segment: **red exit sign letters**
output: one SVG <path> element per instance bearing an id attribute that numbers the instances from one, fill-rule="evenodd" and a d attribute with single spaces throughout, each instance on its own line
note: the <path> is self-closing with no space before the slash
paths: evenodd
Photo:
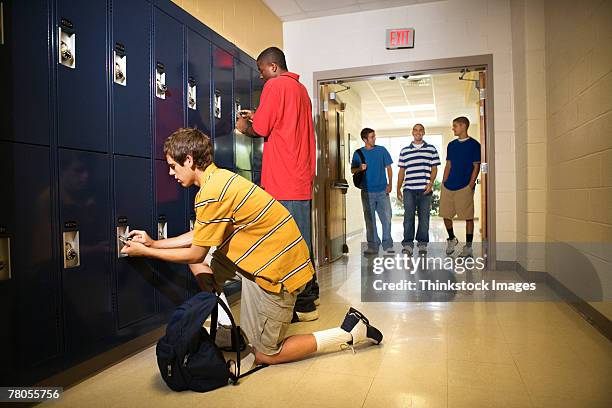
<path id="1" fill-rule="evenodd" d="M 386 29 L 386 48 L 391 49 L 414 48 L 414 35 L 415 33 L 414 28 L 404 28 L 400 29 Z"/>

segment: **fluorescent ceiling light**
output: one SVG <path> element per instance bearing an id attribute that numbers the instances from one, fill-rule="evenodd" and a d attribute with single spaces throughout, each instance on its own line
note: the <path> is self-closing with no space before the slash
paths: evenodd
<path id="1" fill-rule="evenodd" d="M 418 111 L 435 110 L 435 104 L 421 104 L 419 105 L 405 105 L 385 107 L 386 111 L 391 113 L 413 112 Z"/>
<path id="2" fill-rule="evenodd" d="M 411 119 L 397 119 L 392 122 L 394 122 L 396 126 L 400 126 L 413 125 L 417 123 L 433 123 L 437 121 L 437 117 L 433 116 L 434 117 L 430 117 Z"/>

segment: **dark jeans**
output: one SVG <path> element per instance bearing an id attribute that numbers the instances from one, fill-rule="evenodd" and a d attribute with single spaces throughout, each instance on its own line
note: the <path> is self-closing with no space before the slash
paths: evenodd
<path id="1" fill-rule="evenodd" d="M 416 235 L 416 240 L 420 243 L 429 243 L 429 225 L 432 197 L 432 192 L 425 195 L 420 191 L 405 189 L 403 191 L 404 217 L 403 225 L 404 229 L 404 237 L 402 242 L 402 246 L 412 246 L 415 238 L 415 209 L 418 213 L 418 229 Z"/>
<path id="2" fill-rule="evenodd" d="M 311 200 L 279 200 L 279 202 L 285 206 L 296 222 L 301 233 L 309 249 L 310 253 L 311 261 L 313 260 L 312 254 L 311 231 Z M 310 312 L 316 309 L 314 302 L 319 296 L 319 286 L 315 274 L 312 279 L 306 285 L 303 291 L 298 295 L 295 306 L 295 311 L 304 312 Z"/>

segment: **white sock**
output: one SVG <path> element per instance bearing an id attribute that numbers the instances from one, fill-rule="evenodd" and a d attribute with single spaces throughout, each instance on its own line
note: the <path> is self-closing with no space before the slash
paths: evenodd
<path id="1" fill-rule="evenodd" d="M 322 352 L 339 351 L 341 350 L 341 345 L 349 342 L 353 339 L 351 334 L 340 327 L 314 332 L 313 335 L 315 337 L 317 345 L 317 352 L 322 353 Z"/>
<path id="2" fill-rule="evenodd" d="M 218 326 L 221 325 L 227 326 L 231 325 L 231 321 L 229 317 L 225 311 L 222 307 L 218 307 Z M 229 305 L 226 297 L 224 293 L 221 293 L 220 297 L 223 302 L 229 307 Z"/>

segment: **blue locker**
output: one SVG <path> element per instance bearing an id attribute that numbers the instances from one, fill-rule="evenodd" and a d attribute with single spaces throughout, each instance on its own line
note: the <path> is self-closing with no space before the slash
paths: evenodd
<path id="1" fill-rule="evenodd" d="M 114 321 L 112 312 L 110 279 L 111 275 L 109 234 L 110 226 L 110 213 L 109 158 L 106 154 L 59 149 L 59 158 L 60 250 L 62 271 L 65 342 L 67 357 L 77 360 L 98 351 L 111 341 L 114 333 Z"/>
<path id="2" fill-rule="evenodd" d="M 251 109 L 251 84 L 252 70 L 246 65 L 235 58 L 234 75 L 234 110 L 237 115 L 237 110 L 246 109 Z M 235 131 L 235 167 L 244 170 L 251 170 L 252 166 L 252 138 Z"/>
<path id="3" fill-rule="evenodd" d="M 62 56 L 56 54 L 57 66 L 58 146 L 104 152 L 108 152 L 108 89 L 109 77 L 107 69 L 109 48 L 106 41 L 107 5 L 106 0 L 94 0 L 83 2 L 68 0 L 58 0 L 55 31 L 59 37 L 54 52 L 60 52 Z"/>
<path id="4" fill-rule="evenodd" d="M 155 178 L 156 222 L 156 239 L 160 239 L 164 236 L 168 238 L 182 234 L 188 231 L 188 223 L 185 209 L 186 191 L 169 173 L 168 165 L 165 161 L 155 160 Z M 187 265 L 164 262 L 157 262 L 158 274 L 157 288 L 159 292 L 160 302 L 160 311 L 172 310 L 185 299 L 187 284 L 187 274 L 190 273 Z"/>
<path id="5" fill-rule="evenodd" d="M 114 218 L 115 224 L 113 230 L 115 239 L 118 234 L 126 235 L 126 226 L 131 230 L 139 229 L 147 231 L 149 235 L 156 239 L 152 229 L 153 203 L 151 160 L 143 158 L 119 156 L 113 158 L 114 166 L 114 201 L 115 205 Z M 117 257 L 121 246 L 115 240 L 113 255 L 115 268 L 117 299 L 117 314 L 118 328 L 120 329 L 156 314 L 155 299 L 154 265 L 150 259 L 140 258 Z"/>
<path id="6" fill-rule="evenodd" d="M 12 279 L 0 281 L 0 292 L 3 305 L 9 308 L 0 312 L 2 328 L 2 344 L 10 343 L 12 348 L 3 348 L 1 360 L 9 365 L 2 368 L 12 367 L 21 371 L 19 377 L 10 372 L 10 382 L 2 381 L 3 385 L 31 383 L 51 374 L 49 361 L 61 353 L 61 332 L 58 324 L 59 312 L 57 277 L 57 268 L 53 260 L 53 211 L 51 201 L 51 171 L 48 147 L 0 142 L 0 176 L 4 194 L 10 197 L 18 197 L 19 201 L 11 199 L 0 200 L 0 237 L 10 237 L 11 262 L 3 265 L 5 275 L 10 265 Z M 25 171 L 17 162 L 23 158 L 27 158 L 37 165 L 36 171 Z"/>
<path id="7" fill-rule="evenodd" d="M 179 128 L 184 127 L 184 112 L 186 101 L 184 94 L 186 87 L 186 82 L 183 77 L 184 54 L 183 45 L 183 26 L 177 21 L 158 9 L 154 8 L 155 24 L 155 36 L 154 40 L 155 52 L 155 64 L 153 68 L 155 77 L 155 107 L 156 111 L 155 122 L 155 158 L 160 159 L 165 159 L 163 152 L 163 144 L 167 137 Z"/>
<path id="8" fill-rule="evenodd" d="M 50 113 L 49 106 L 50 88 L 48 46 L 48 0 L 34 0 L 26 2 L 20 1 L 4 2 L 5 37 L 6 45 L 0 47 L 2 55 L 2 78 L 12 78 L 5 81 L 5 90 L 13 93 L 2 96 L 11 102 L 12 112 L 8 109 L 3 109 L 0 135 L 0 139 L 11 140 L 28 143 L 49 145 L 49 133 Z M 13 127 L 9 130 L 8 125 L 12 123 Z"/>
<path id="9" fill-rule="evenodd" d="M 112 84 L 113 94 L 112 106 L 113 118 L 113 149 L 114 153 L 144 157 L 151 157 L 152 141 L 151 112 L 152 94 L 151 47 L 152 7 L 146 0 L 113 1 L 112 15 L 113 38 L 111 44 L 113 56 Z"/>
<path id="10" fill-rule="evenodd" d="M 260 77 L 260 73 L 256 70 L 252 70 L 251 91 L 251 103 L 254 110 L 256 110 L 259 105 L 261 95 L 263 88 L 263 81 Z M 263 154 L 264 138 L 252 138 L 253 145 L 252 162 L 252 167 L 254 171 L 261 171 Z M 254 177 L 259 180 L 256 176 Z"/>
<path id="11" fill-rule="evenodd" d="M 221 167 L 230 169 L 234 168 L 234 117 L 233 84 L 233 57 L 225 51 L 213 45 L 213 97 L 214 136 L 213 140 L 214 144 L 214 160 L 217 165 Z"/>
<path id="12" fill-rule="evenodd" d="M 211 94 L 210 90 L 211 86 L 211 46 L 210 42 L 188 28 L 187 33 L 187 81 L 188 87 L 187 110 L 188 127 L 196 127 L 209 136 L 212 136 L 211 131 Z M 192 98 L 192 91 L 195 87 L 195 98 Z"/>

